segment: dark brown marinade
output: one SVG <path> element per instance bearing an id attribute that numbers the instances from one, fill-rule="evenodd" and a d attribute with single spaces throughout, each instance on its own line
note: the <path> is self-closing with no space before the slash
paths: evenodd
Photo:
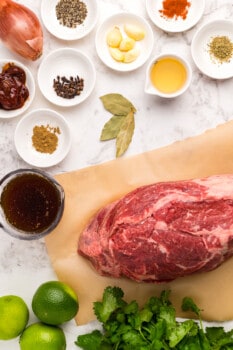
<path id="1" fill-rule="evenodd" d="M 51 182 L 36 174 L 24 174 L 18 176 L 9 182 L 3 190 L 1 197 L 1 205 L 4 211 L 7 221 L 12 225 L 18 229 L 27 232 L 40 233 L 50 226 L 55 219 L 61 204 L 59 194 L 57 189 Z"/>

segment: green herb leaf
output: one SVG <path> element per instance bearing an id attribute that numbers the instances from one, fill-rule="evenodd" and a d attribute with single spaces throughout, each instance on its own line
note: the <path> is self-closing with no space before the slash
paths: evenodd
<path id="1" fill-rule="evenodd" d="M 117 116 L 115 115 L 107 122 L 106 122 L 102 130 L 100 138 L 101 141 L 104 141 L 116 138 L 119 132 L 123 121 L 125 117 L 125 115 L 121 115 Z"/>
<path id="2" fill-rule="evenodd" d="M 194 325 L 194 321 L 192 320 L 187 320 L 183 322 L 179 324 L 178 324 L 171 330 L 169 338 L 169 345 L 172 349 L 173 348 L 188 334 L 193 327 Z"/>
<path id="3" fill-rule="evenodd" d="M 128 114 L 123 121 L 119 132 L 117 135 L 116 142 L 116 157 L 120 157 L 127 149 L 129 145 L 131 142 L 133 136 L 135 125 L 134 117 L 134 113 L 132 111 L 128 113 Z"/>
<path id="4" fill-rule="evenodd" d="M 123 295 L 123 291 L 118 287 L 110 288 L 112 287 L 107 287 L 104 291 L 103 295 L 103 299 L 102 302 L 95 302 L 94 304 L 94 308 L 95 316 L 96 314 L 98 320 L 102 322 L 106 322 L 114 311 L 120 307 L 122 307 L 125 303 L 122 299 Z"/>
<path id="5" fill-rule="evenodd" d="M 75 344 L 85 350 L 95 350 L 102 349 L 101 346 L 101 344 L 103 336 L 99 330 L 94 330 L 92 333 L 81 335 L 77 338 L 77 341 L 75 341 Z"/>
<path id="6" fill-rule="evenodd" d="M 196 315 L 200 317 L 200 313 L 201 311 L 190 297 L 185 297 L 184 299 L 183 297 L 182 306 L 182 310 L 185 311 L 189 311 L 189 310 L 193 311 Z"/>
<path id="7" fill-rule="evenodd" d="M 104 290 L 102 301 L 94 302 L 94 311 L 99 321 L 102 322 L 103 332 L 96 330 L 89 334 L 79 336 L 75 344 L 79 346 L 84 350 L 162 350 L 228 350 L 233 349 L 233 330 L 226 332 L 223 327 L 207 327 L 204 329 L 201 325 L 200 310 L 196 305 L 191 298 L 185 298 L 184 308 L 188 310 L 193 310 L 198 314 L 200 321 L 189 320 L 178 322 L 176 319 L 175 309 L 168 298 L 170 292 L 164 290 L 159 297 L 151 297 L 141 309 L 135 300 L 128 303 L 123 299 L 124 293 L 119 287 L 109 287 Z"/>
<path id="8" fill-rule="evenodd" d="M 101 96 L 100 98 L 106 110 L 108 111 L 114 115 L 126 115 L 131 111 L 136 112 L 136 110 L 132 103 L 120 94 L 115 93 L 112 93 Z"/>

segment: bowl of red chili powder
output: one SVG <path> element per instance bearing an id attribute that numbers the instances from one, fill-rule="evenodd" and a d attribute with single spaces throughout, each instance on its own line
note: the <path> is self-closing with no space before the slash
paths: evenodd
<path id="1" fill-rule="evenodd" d="M 167 32 L 182 32 L 187 30 L 194 26 L 199 21 L 202 16 L 204 12 L 205 6 L 205 0 L 146 0 L 146 7 L 148 15 L 153 23 L 158 27 L 163 30 Z"/>

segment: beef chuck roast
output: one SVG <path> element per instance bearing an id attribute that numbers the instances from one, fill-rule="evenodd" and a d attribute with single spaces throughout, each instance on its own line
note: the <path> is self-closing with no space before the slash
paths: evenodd
<path id="1" fill-rule="evenodd" d="M 78 253 L 89 259 L 97 271 L 102 275 L 117 277 L 123 276 L 139 282 L 163 282 L 168 281 L 197 272 L 206 272 L 216 268 L 227 259 L 233 255 L 233 175 L 215 175 L 207 178 L 172 182 L 162 182 L 137 188 L 122 198 L 101 209 L 81 234 L 78 246 Z"/>

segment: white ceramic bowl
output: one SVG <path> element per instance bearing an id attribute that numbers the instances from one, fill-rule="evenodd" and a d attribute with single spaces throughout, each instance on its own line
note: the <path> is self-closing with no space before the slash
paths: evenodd
<path id="1" fill-rule="evenodd" d="M 209 45 L 212 39 L 217 36 L 224 36 L 228 37 L 233 44 L 233 21 L 229 20 L 214 20 L 204 25 L 197 31 L 192 40 L 191 47 L 191 51 L 194 62 L 201 72 L 210 77 L 216 79 L 225 79 L 233 77 L 233 56 L 229 62 L 219 62 L 210 54 L 209 49 Z"/>
<path id="2" fill-rule="evenodd" d="M 94 87 L 96 79 L 96 73 L 95 68 L 92 62 L 87 55 L 78 50 L 70 48 L 62 48 L 56 50 L 52 52 L 46 57 L 42 61 L 38 70 L 38 83 L 41 91 L 45 98 L 54 104 L 63 107 L 67 107 L 74 106 L 79 104 L 88 98 L 92 91 Z M 69 99 L 58 96 L 53 87 L 53 80 L 57 78 L 57 76 L 70 78 L 70 76 L 76 77 L 77 76 L 84 79 L 84 88 L 80 95 L 76 96 L 73 98 Z"/>
<path id="3" fill-rule="evenodd" d="M 56 37 L 63 40 L 75 40 L 80 39 L 84 37 L 90 33 L 94 28 L 97 22 L 98 18 L 98 4 L 97 0 L 82 0 L 86 4 L 87 10 L 87 15 L 83 23 L 75 27 L 77 28 L 70 28 L 60 24 L 57 18 L 56 13 L 56 6 L 59 0 L 42 0 L 41 5 L 41 14 L 42 20 L 44 24 L 48 31 Z"/>
<path id="4" fill-rule="evenodd" d="M 19 122 L 16 127 L 14 137 L 15 146 L 17 151 L 20 156 L 25 162 L 29 164 L 37 167 L 44 168 L 56 165 L 64 159 L 68 153 L 70 149 L 71 143 L 71 134 L 69 126 L 67 122 L 64 117 L 60 114 L 52 110 L 48 109 L 41 108 L 33 111 L 24 116 Z M 58 144 L 56 150 L 52 153 L 43 153 L 36 150 L 32 143 L 33 130 L 34 126 L 41 126 L 41 125 L 45 126 L 49 125 L 49 127 L 56 128 L 58 127 L 61 133 L 57 134 L 58 140 Z"/>
<path id="5" fill-rule="evenodd" d="M 177 97 L 181 95 L 189 88 L 192 78 L 192 70 L 190 65 L 188 61 L 182 57 L 178 55 L 171 53 L 164 53 L 162 54 L 157 56 L 152 59 L 149 63 L 147 67 L 146 73 L 145 84 L 145 93 L 152 95 L 156 95 L 165 98 L 172 98 Z M 178 61 L 182 63 L 186 70 L 186 80 L 182 87 L 178 90 L 174 92 L 170 93 L 166 93 L 162 92 L 159 90 L 152 84 L 150 76 L 153 65 L 154 66 L 155 62 L 165 58 L 173 58 Z"/>
<path id="6" fill-rule="evenodd" d="M 17 66 L 21 68 L 25 71 L 26 75 L 26 85 L 29 90 L 29 96 L 22 107 L 18 109 L 12 110 L 5 110 L 0 108 L 0 119 L 7 119 L 19 116 L 27 110 L 31 104 L 34 98 L 35 94 L 35 83 L 32 74 L 28 68 L 20 62 L 16 60 L 10 59 L 1 59 L 0 62 L 0 72 L 1 72 L 4 65 L 8 63 L 12 63 Z"/>
<path id="7" fill-rule="evenodd" d="M 204 12 L 205 6 L 205 0 L 194 0 L 190 2 L 191 6 L 189 7 L 186 19 L 182 19 L 181 17 L 175 18 L 167 18 L 161 15 L 160 9 L 163 9 L 163 0 L 146 0 L 146 7 L 148 15 L 154 24 L 158 27 L 164 31 L 169 32 L 182 32 L 187 30 L 193 27 L 201 18 Z"/>
<path id="8" fill-rule="evenodd" d="M 109 17 L 104 21 L 102 23 L 97 30 L 95 41 L 96 50 L 99 57 L 105 65 L 114 70 L 119 71 L 126 72 L 134 70 L 138 68 L 144 64 L 147 60 L 152 52 L 154 41 L 153 33 L 151 28 L 147 21 L 143 17 L 130 13 L 122 12 Z M 145 37 L 140 41 L 136 41 L 136 46 L 139 48 L 140 52 L 139 56 L 133 62 L 129 63 L 125 63 L 116 61 L 115 59 L 111 57 L 107 43 L 106 37 L 108 32 L 115 26 L 119 27 L 121 31 L 123 36 L 125 36 L 123 30 L 124 24 L 131 24 L 138 25 L 144 29 L 145 33 Z"/>

